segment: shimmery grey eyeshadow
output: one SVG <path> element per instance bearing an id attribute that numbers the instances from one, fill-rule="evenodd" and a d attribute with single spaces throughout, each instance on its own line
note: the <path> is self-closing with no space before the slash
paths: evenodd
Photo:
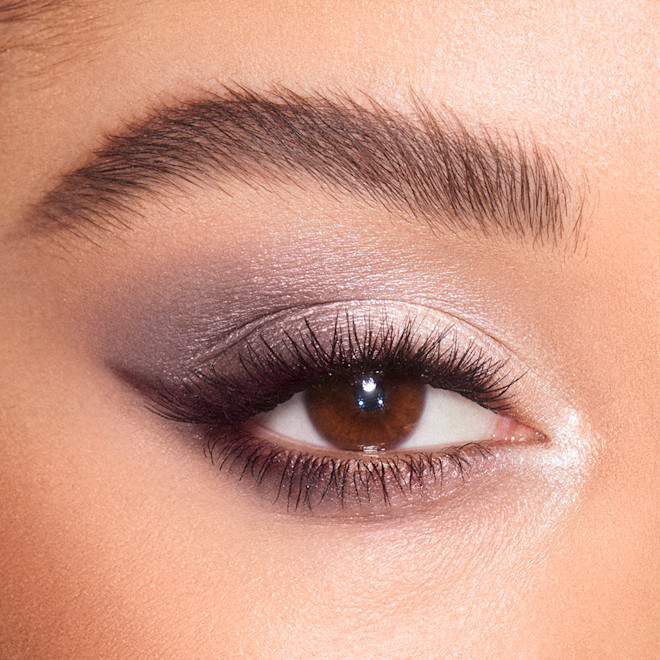
<path id="1" fill-rule="evenodd" d="M 410 282 L 401 280 L 400 276 L 388 278 L 386 264 L 375 266 L 372 273 L 350 272 L 344 268 L 338 273 L 320 263 L 316 268 L 307 264 L 289 264 L 274 271 L 268 264 L 246 267 L 240 263 L 201 266 L 179 265 L 116 296 L 99 315 L 95 332 L 100 349 L 113 364 L 122 367 L 139 364 L 149 369 L 166 373 L 208 358 L 252 331 L 267 318 L 272 325 L 286 320 L 293 329 L 306 316 L 313 315 L 315 307 L 341 302 L 337 309 L 350 305 L 361 309 L 371 301 L 382 299 L 411 299 Z"/>

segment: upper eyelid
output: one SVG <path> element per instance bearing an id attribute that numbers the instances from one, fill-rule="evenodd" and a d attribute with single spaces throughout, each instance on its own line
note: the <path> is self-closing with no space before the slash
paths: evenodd
<path id="1" fill-rule="evenodd" d="M 186 370 L 166 379 L 158 378 L 153 384 L 146 383 L 146 388 L 154 405 L 150 406 L 157 414 L 180 421 L 193 421 L 198 424 L 229 424 L 224 420 L 227 415 L 246 419 L 267 409 L 266 402 L 273 406 L 285 401 L 294 393 L 302 390 L 335 373 L 346 373 L 346 369 L 378 368 L 385 371 L 406 368 L 436 387 L 452 389 L 485 406 L 498 410 L 508 409 L 511 405 L 509 390 L 524 374 L 510 368 L 507 360 L 498 360 L 471 341 L 467 343 L 455 334 L 451 326 L 420 329 L 413 317 L 398 323 L 382 321 L 378 324 L 354 325 L 348 315 L 344 328 L 335 324 L 331 336 L 319 339 L 309 323 L 304 323 L 298 336 L 284 332 L 278 343 L 270 344 L 259 335 L 256 347 L 245 342 L 232 367 L 226 359 L 209 362 L 196 369 Z"/>
<path id="2" fill-rule="evenodd" d="M 221 337 L 209 335 L 205 345 L 201 337 L 194 339 L 200 348 L 195 358 L 191 360 L 192 366 L 212 363 L 216 357 L 243 345 L 246 339 L 268 329 L 279 329 L 280 325 L 294 328 L 296 323 L 310 318 L 315 324 L 334 319 L 339 315 L 355 314 L 355 318 L 368 319 L 392 320 L 416 317 L 420 322 L 420 330 L 429 318 L 428 329 L 442 325 L 462 335 L 479 338 L 480 342 L 504 349 L 507 359 L 514 358 L 522 362 L 522 359 L 503 337 L 497 337 L 453 310 L 451 312 L 420 303 L 385 298 L 367 299 L 352 298 L 327 301 L 318 304 L 289 306 L 250 319 L 233 328 Z"/>

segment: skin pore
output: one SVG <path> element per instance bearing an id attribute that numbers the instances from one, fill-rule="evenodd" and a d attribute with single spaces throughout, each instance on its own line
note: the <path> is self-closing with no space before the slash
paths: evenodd
<path id="1" fill-rule="evenodd" d="M 657 7 L 652 3 L 490 3 L 488 7 L 427 2 L 149 2 L 24 3 L 27 14 L 5 9 L 0 67 L 0 438 L 0 654 L 4 657 L 385 657 L 655 657 L 660 610 L 657 332 L 658 302 Z M 462 477 L 448 470 L 446 483 L 390 507 L 336 506 L 318 514 L 274 506 L 259 488 L 210 462 L 199 426 L 164 419 L 150 407 L 152 384 L 166 380 L 172 388 L 191 367 L 220 364 L 239 372 L 241 348 L 299 338 L 307 321 L 326 346 L 347 312 L 361 324 L 416 320 L 418 334 L 453 327 L 459 347 L 476 346 L 494 362 L 506 362 L 512 418 L 544 435 L 544 442 L 509 444 Z M 329 100 L 362 116 L 379 108 L 421 140 L 423 107 L 435 118 L 451 116 L 473 137 L 488 133 L 515 155 L 540 153 L 560 172 L 563 191 L 558 235 L 477 228 L 475 207 L 458 228 L 449 203 L 417 208 L 382 194 L 354 194 L 362 179 L 346 166 L 354 152 L 318 142 L 339 124 L 332 115 L 327 133 L 281 122 L 271 130 L 253 101 L 243 107 L 255 119 L 245 141 L 267 156 L 302 134 L 318 162 L 344 165 L 343 180 L 289 164 L 300 143 L 271 166 L 270 176 L 255 176 L 256 157 L 240 179 L 215 162 L 197 179 L 159 182 L 141 195 L 126 195 L 139 176 L 126 168 L 116 197 L 93 214 L 85 204 L 102 201 L 98 186 L 85 199 L 81 168 L 96 167 L 106 192 L 114 188 L 102 166 L 117 136 L 144 134 L 150 118 L 212 98 L 222 103 L 244 89 L 290 113 L 281 96 Z M 374 161 L 401 181 L 410 161 L 375 160 L 373 149 L 357 170 Z M 184 133 L 196 145 L 203 130 L 188 118 Z M 138 140 L 137 152 L 153 163 L 153 148 Z M 526 190 L 538 195 L 541 177 L 534 176 Z M 432 163 L 441 171 L 448 154 Z"/>

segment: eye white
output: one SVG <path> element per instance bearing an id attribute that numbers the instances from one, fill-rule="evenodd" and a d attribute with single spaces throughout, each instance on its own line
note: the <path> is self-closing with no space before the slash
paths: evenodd
<path id="1" fill-rule="evenodd" d="M 454 392 L 425 386 L 424 406 L 418 423 L 408 437 L 397 447 L 397 451 L 406 450 L 440 448 L 488 440 L 493 436 L 498 421 L 499 415 Z M 328 449 L 334 448 L 316 429 L 308 414 L 303 392 L 296 394 L 287 401 L 269 412 L 259 415 L 253 421 L 268 430 L 296 443 Z"/>

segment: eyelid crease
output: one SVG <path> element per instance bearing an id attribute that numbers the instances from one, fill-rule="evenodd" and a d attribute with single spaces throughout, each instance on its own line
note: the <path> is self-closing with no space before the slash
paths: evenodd
<path id="1" fill-rule="evenodd" d="M 426 304 L 386 298 L 352 298 L 331 300 L 312 304 L 300 304 L 278 308 L 248 319 L 222 332 L 210 330 L 212 321 L 206 317 L 195 320 L 194 325 L 205 329 L 202 334 L 196 333 L 179 343 L 195 344 L 195 352 L 185 362 L 193 368 L 197 365 L 211 363 L 244 343 L 252 335 L 264 333 L 268 339 L 274 329 L 292 328 L 309 320 L 317 329 L 324 324 L 328 327 L 334 326 L 338 318 L 342 317 L 369 324 L 379 318 L 381 323 L 400 324 L 404 325 L 414 319 L 420 332 L 431 332 L 442 326 L 453 332 L 465 337 L 478 336 L 481 342 L 504 348 L 507 354 L 519 359 L 517 353 L 502 338 L 494 336 L 453 310 L 441 310 Z"/>
<path id="2" fill-rule="evenodd" d="M 37 233 L 60 227 L 86 237 L 93 228 L 119 228 L 127 226 L 127 215 L 137 210 L 140 201 L 165 188 L 180 189 L 212 186 L 220 191 L 230 178 L 248 184 L 292 184 L 305 187 L 307 179 L 324 189 L 340 190 L 385 210 L 422 219 L 435 230 L 442 228 L 456 232 L 475 231 L 484 235 L 502 234 L 510 238 L 530 238 L 537 244 L 556 244 L 565 236 L 578 236 L 583 203 L 580 191 L 571 185 L 550 152 L 534 142 L 527 144 L 518 136 L 508 140 L 491 128 L 468 129 L 449 108 L 434 109 L 412 91 L 413 111 L 410 116 L 387 108 L 370 98 L 363 104 L 348 95 L 298 94 L 281 86 L 263 94 L 238 85 L 225 88 L 222 94 L 203 93 L 197 98 L 174 106 L 158 108 L 145 118 L 128 125 L 93 154 L 88 165 L 68 174 L 31 210 L 28 226 Z"/>

